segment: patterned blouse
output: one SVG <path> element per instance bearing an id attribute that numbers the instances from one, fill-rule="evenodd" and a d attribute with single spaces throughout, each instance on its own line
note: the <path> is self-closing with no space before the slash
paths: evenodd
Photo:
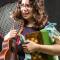
<path id="1" fill-rule="evenodd" d="M 48 22 L 44 27 L 43 29 L 46 29 L 49 33 L 49 35 L 53 43 L 54 43 L 54 39 L 53 36 L 59 36 L 60 34 L 55 27 L 56 23 L 52 23 Z M 25 28 L 21 36 L 20 35 L 20 40 L 23 41 L 25 40 L 24 36 L 29 33 L 31 33 L 35 31 L 37 31 L 29 27 L 25 27 Z M 25 59 L 23 60 L 29 60 L 27 59 L 31 60 L 31 55 L 29 54 L 25 54 Z M 22 43 L 23 43 L 23 42 L 22 41 Z"/>

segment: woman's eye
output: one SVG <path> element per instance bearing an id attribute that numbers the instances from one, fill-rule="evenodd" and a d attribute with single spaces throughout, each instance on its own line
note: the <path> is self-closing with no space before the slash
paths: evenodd
<path id="1" fill-rule="evenodd" d="M 30 7 L 30 5 L 28 4 L 25 6 Z"/>
<path id="2" fill-rule="evenodd" d="M 28 4 L 24 4 L 26 5 L 22 4 L 19 6 L 24 7 L 30 7 L 30 5 Z"/>

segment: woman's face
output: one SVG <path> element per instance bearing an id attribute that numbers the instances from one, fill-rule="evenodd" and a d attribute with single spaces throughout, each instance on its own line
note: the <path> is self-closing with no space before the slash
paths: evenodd
<path id="1" fill-rule="evenodd" d="M 33 10 L 30 4 L 29 5 L 29 0 L 22 0 L 21 5 L 21 13 L 24 19 L 30 19 L 33 15 L 33 11 L 31 10 Z"/>

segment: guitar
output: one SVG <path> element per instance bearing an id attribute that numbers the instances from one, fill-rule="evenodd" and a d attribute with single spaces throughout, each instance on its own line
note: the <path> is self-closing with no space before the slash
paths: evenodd
<path id="1" fill-rule="evenodd" d="M 51 41 L 47 30 L 43 29 L 42 30 L 28 34 L 26 36 L 26 40 L 30 40 L 38 44 L 46 44 L 47 45 L 52 44 L 52 41 Z M 31 60 L 54 60 L 53 56 L 39 52 L 33 52 L 31 55 Z"/>

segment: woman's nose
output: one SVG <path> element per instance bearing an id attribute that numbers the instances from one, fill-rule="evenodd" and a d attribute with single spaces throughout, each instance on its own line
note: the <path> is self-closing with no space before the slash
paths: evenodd
<path id="1" fill-rule="evenodd" d="M 27 12 L 27 8 L 25 6 L 23 9 L 23 12 Z"/>

